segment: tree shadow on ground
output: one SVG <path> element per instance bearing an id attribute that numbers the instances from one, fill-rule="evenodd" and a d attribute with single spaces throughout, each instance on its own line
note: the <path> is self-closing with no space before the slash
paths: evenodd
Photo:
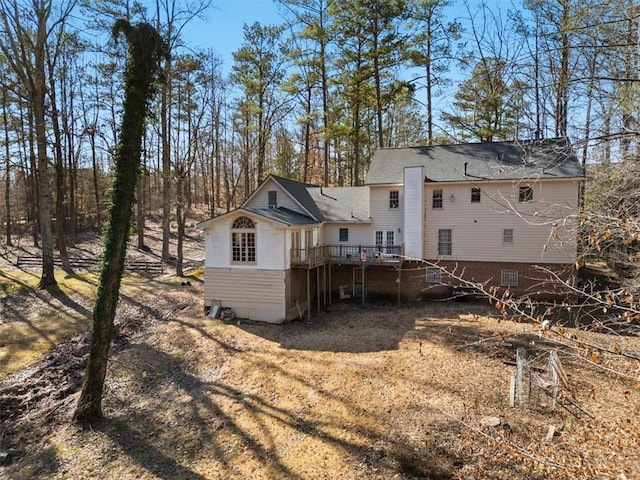
<path id="1" fill-rule="evenodd" d="M 128 359 L 119 363 L 119 376 L 135 376 L 140 379 L 140 369 L 146 373 L 134 388 L 145 403 L 133 405 L 115 391 L 110 399 L 118 415 L 102 421 L 98 428 L 107 434 L 134 462 L 160 478 L 198 480 L 204 477 L 185 466 L 204 456 L 215 460 L 223 472 L 234 472 L 233 478 L 239 478 L 234 451 L 243 452 L 243 458 L 252 459 L 260 466 L 262 478 L 296 479 L 302 476 L 282 458 L 281 446 L 273 437 L 273 428 L 285 428 L 292 437 L 309 437 L 330 445 L 363 464 L 372 465 L 381 472 L 405 471 L 415 478 L 453 478 L 448 470 L 456 463 L 455 456 L 448 452 L 430 452 L 430 457 L 421 458 L 425 452 L 406 444 L 383 429 L 365 427 L 367 422 L 350 423 L 339 415 L 317 417 L 302 413 L 297 407 L 286 408 L 277 404 L 277 399 L 268 398 L 260 392 L 248 393 L 217 379 L 209 381 L 188 371 L 187 366 L 178 358 L 145 344 L 131 346 Z M 360 420 L 373 415 L 332 392 L 316 390 L 323 403 L 330 402 L 350 413 L 348 417 Z M 307 388 L 315 388 L 309 381 L 274 364 L 266 366 L 275 375 L 284 376 L 293 384 Z M 133 394 L 130 382 L 126 395 Z M 372 426 L 377 423 L 375 418 L 369 418 Z M 266 368 L 262 359 L 259 366 Z"/>
<path id="2" fill-rule="evenodd" d="M 351 304 L 341 304 L 333 307 L 329 314 L 320 314 L 309 319 L 304 319 L 285 324 L 277 325 L 261 322 L 241 320 L 236 321 L 238 328 L 250 333 L 280 344 L 284 349 L 358 353 L 397 350 L 402 340 L 408 337 L 420 336 L 420 331 L 416 329 L 420 321 L 425 318 L 456 318 L 471 311 L 488 312 L 487 305 L 470 303 L 421 302 L 409 305 L 398 306 L 369 304 L 363 307 Z"/>
<path id="3" fill-rule="evenodd" d="M 127 416 L 117 417 L 105 420 L 93 427 L 109 436 L 114 443 L 120 447 L 122 451 L 138 465 L 159 478 L 167 480 L 179 479 L 184 480 L 205 480 L 205 477 L 191 470 L 155 446 L 148 436 L 141 432 L 136 427 L 145 419 Z"/>

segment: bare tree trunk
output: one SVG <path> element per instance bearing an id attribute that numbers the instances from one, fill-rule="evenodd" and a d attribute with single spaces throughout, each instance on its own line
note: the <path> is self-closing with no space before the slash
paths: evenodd
<path id="1" fill-rule="evenodd" d="M 55 159 L 56 210 L 56 241 L 60 257 L 63 270 L 68 273 L 73 273 L 69 260 L 66 244 L 65 211 L 64 205 L 65 195 L 65 178 L 62 145 L 62 140 L 59 117 L 59 111 L 57 107 L 55 83 L 54 80 L 55 76 L 54 65 L 52 61 L 48 61 L 50 86 L 49 93 L 52 113 L 51 116 L 55 143 L 54 147 Z"/>
<path id="2" fill-rule="evenodd" d="M 185 201 L 184 194 L 185 183 L 184 178 L 184 172 L 180 171 L 177 176 L 176 191 L 177 198 L 176 199 L 176 218 L 178 230 L 177 235 L 176 276 L 181 277 L 183 276 L 183 247 L 185 227 L 186 216 L 183 211 L 183 202 Z"/>
<path id="3" fill-rule="evenodd" d="M 170 255 L 169 250 L 171 203 L 171 176 L 170 141 L 169 137 L 170 133 L 169 106 L 168 108 L 170 81 L 170 60 L 167 60 L 164 75 L 164 82 L 162 86 L 161 105 L 161 128 L 162 150 L 162 197 L 163 201 L 162 226 L 162 250 L 161 257 L 164 262 L 168 261 Z"/>
<path id="4" fill-rule="evenodd" d="M 39 188 L 37 159 L 35 147 L 35 129 L 33 117 L 33 111 L 31 107 L 27 105 L 28 116 L 27 114 L 28 126 L 27 140 L 30 172 L 29 179 L 29 183 L 31 198 L 29 204 L 29 211 L 31 223 L 31 233 L 34 247 L 39 247 L 39 233 L 38 208 Z"/>
<path id="5" fill-rule="evenodd" d="M 45 109 L 46 78 L 45 69 L 46 25 L 48 13 L 40 9 L 38 17 L 37 35 L 35 51 L 35 66 L 32 91 L 30 97 L 33 106 L 38 160 L 39 215 L 42 250 L 42 270 L 39 287 L 44 289 L 57 284 L 54 273 L 53 238 L 51 223 L 51 194 L 49 182 L 50 176 L 47 155 L 47 147 Z"/>
<path id="6" fill-rule="evenodd" d="M 96 206 L 96 230 L 101 233 L 103 224 L 101 209 L 102 211 L 100 188 L 100 171 L 98 167 L 95 139 L 97 132 L 97 125 L 85 126 L 85 131 L 89 134 L 91 150 L 92 165 L 93 179 L 94 195 Z"/>
<path id="7" fill-rule="evenodd" d="M 6 227 L 5 231 L 6 245 L 10 247 L 13 246 L 12 241 L 11 200 L 10 194 L 11 182 L 11 167 L 9 141 L 9 130 L 7 110 L 7 91 L 3 87 L 2 94 L 3 122 L 4 128 L 6 164 L 5 175 L 5 223 Z"/>

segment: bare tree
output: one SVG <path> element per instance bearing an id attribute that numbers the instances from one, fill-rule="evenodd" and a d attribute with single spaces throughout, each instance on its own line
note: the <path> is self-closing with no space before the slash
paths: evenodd
<path id="1" fill-rule="evenodd" d="M 28 6 L 16 0 L 0 0 L 0 7 L 4 13 L 0 17 L 3 33 L 0 37 L 0 49 L 6 58 L 9 66 L 15 73 L 27 93 L 30 107 L 33 111 L 37 148 L 38 170 L 38 204 L 41 240 L 42 240 L 42 271 L 39 287 L 44 288 L 55 285 L 51 212 L 51 193 L 49 184 L 50 180 L 47 147 L 46 120 L 46 90 L 47 86 L 46 61 L 48 42 L 53 35 L 60 35 L 64 29 L 65 23 L 75 4 L 73 0 L 64 3 L 57 18 L 52 19 L 52 0 L 32 0 Z"/>

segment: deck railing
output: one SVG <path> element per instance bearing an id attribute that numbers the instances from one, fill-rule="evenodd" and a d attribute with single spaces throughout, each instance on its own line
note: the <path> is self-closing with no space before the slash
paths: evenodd
<path id="1" fill-rule="evenodd" d="M 293 266 L 316 266 L 325 263 L 358 264 L 396 264 L 400 262 L 403 254 L 403 249 L 402 245 L 385 246 L 345 245 L 325 245 L 323 246 L 313 247 L 306 249 L 291 249 L 291 262 Z"/>

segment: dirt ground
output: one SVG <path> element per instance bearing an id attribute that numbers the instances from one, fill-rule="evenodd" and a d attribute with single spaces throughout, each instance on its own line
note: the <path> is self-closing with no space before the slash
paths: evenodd
<path id="1" fill-rule="evenodd" d="M 335 301 L 330 308 L 307 319 L 281 325 L 211 319 L 202 312 L 202 285 L 194 275 L 190 286 L 168 275 L 150 280 L 144 294 L 125 298 L 121 304 L 104 397 L 105 420 L 84 430 L 70 423 L 86 360 L 88 333 L 81 333 L 51 350 L 38 362 L 0 381 L 0 451 L 11 455 L 12 464 L 0 468 L 1 479 L 453 479 L 640 478 L 640 339 L 636 336 L 613 336 L 560 327 L 540 332 L 533 325 L 502 319 L 488 303 L 418 303 L 400 307 Z M 517 347 L 525 348 L 538 379 L 547 378 L 544 369 L 552 351 L 557 353 L 567 377 L 555 408 L 543 390 L 534 388 L 527 404 L 509 407 L 509 389 Z M 0 295 L 4 305 L 24 305 L 17 295 Z M 28 303 L 52 301 L 43 294 L 29 297 Z M 87 299 L 78 297 L 74 304 L 87 304 Z"/>

